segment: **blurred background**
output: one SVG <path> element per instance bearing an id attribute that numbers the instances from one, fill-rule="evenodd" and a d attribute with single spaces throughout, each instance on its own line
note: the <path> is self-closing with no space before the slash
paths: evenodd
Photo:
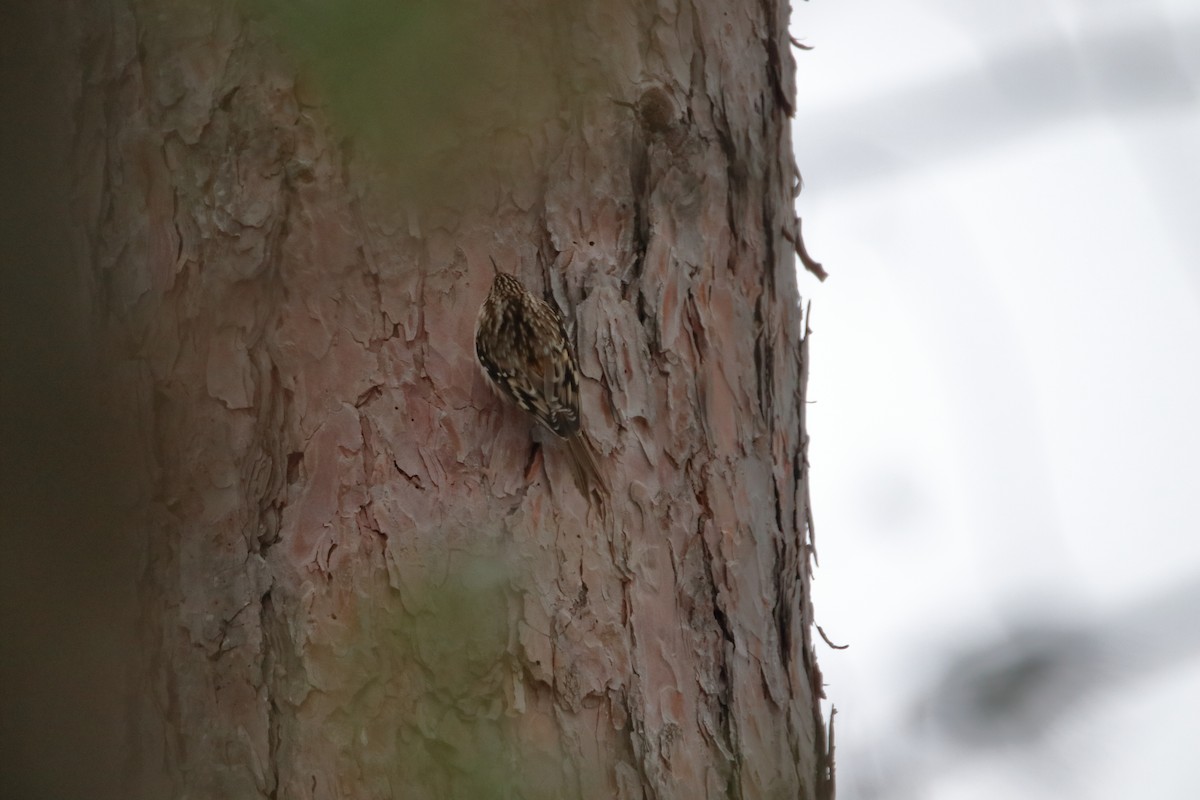
<path id="1" fill-rule="evenodd" d="M 835 719 L 839 798 L 1200 798 L 1200 376 L 1200 4 L 1192 0 L 1014 0 L 1004 4 L 930 0 L 815 0 L 794 6 L 792 34 L 812 51 L 798 51 L 797 159 L 807 187 L 797 202 L 809 250 L 831 273 L 824 285 L 802 271 L 800 293 L 812 302 L 810 447 L 819 565 L 815 581 L 816 620 L 840 650 L 817 646 Z"/>

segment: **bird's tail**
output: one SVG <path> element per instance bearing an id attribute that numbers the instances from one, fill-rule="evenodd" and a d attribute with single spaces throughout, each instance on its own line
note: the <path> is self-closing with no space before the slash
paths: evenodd
<path id="1" fill-rule="evenodd" d="M 600 471 L 594 446 L 582 430 L 566 439 L 570 455 L 572 476 L 581 493 L 590 500 L 594 493 L 603 501 L 609 496 L 609 488 Z"/>

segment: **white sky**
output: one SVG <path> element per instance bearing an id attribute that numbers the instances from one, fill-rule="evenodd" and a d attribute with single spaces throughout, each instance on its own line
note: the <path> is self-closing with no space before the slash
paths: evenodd
<path id="1" fill-rule="evenodd" d="M 798 53 L 797 159 L 806 183 L 798 205 L 809 250 L 831 273 L 824 285 L 802 272 L 801 294 L 812 301 L 810 456 L 820 565 L 815 580 L 817 621 L 846 650 L 817 652 L 837 715 L 839 798 L 1200 798 L 1200 306 L 1200 1 L 1026 0 L 992 3 L 939 0 L 814 0 L 795 4 L 792 33 L 815 50 Z M 1083 654 L 1050 696 L 1083 698 L 1046 723 L 983 743 L 928 722 L 920 708 L 949 702 L 939 677 L 956 674 L 952 659 L 995 647 L 1028 628 L 1084 632 L 1105 654 Z"/>

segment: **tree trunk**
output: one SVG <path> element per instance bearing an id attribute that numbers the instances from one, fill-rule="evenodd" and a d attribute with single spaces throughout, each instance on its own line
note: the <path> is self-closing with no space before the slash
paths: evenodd
<path id="1" fill-rule="evenodd" d="M 135 475 L 145 500 L 141 527 L 142 691 L 137 693 L 135 783 L 147 796 L 325 798 L 460 797 L 815 798 L 828 792 L 820 680 L 810 644 L 808 507 L 801 318 L 789 234 L 794 228 L 789 116 L 794 88 L 785 3 L 699 0 L 689 4 L 506 2 L 304 4 L 79 0 L 68 27 L 83 79 L 73 84 L 75 200 L 82 264 L 114 358 L 125 409 L 139 421 Z M 473 357 L 474 319 L 492 279 L 492 258 L 565 313 L 580 355 L 584 422 L 613 493 L 604 508 L 590 506 L 571 481 L 563 446 L 489 391 Z"/>

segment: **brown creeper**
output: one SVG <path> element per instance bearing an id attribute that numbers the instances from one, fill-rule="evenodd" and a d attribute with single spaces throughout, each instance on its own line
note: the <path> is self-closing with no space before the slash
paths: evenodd
<path id="1" fill-rule="evenodd" d="M 585 497 L 592 490 L 607 495 L 607 487 L 600 475 L 594 451 L 580 426 L 579 371 L 576 356 L 561 316 L 551 305 L 529 293 L 515 276 L 501 272 L 493 260 L 495 275 L 489 294 L 480 310 L 476 327 L 476 354 L 483 371 L 499 391 L 566 442 L 570 451 L 573 478 Z"/>

